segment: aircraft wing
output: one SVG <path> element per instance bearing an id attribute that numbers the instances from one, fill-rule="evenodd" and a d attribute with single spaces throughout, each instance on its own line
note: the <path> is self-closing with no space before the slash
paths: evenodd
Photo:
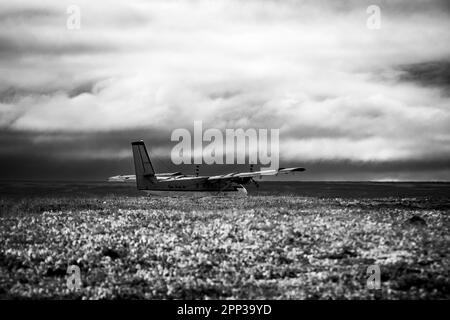
<path id="1" fill-rule="evenodd" d="M 135 182 L 136 180 L 136 179 L 135 175 L 116 175 L 118 176 L 113 176 L 108 178 L 108 182 Z"/>
<path id="2" fill-rule="evenodd" d="M 136 176 L 134 175 L 116 175 L 118 176 L 113 176 L 108 178 L 108 182 L 136 182 Z M 174 177 L 183 176 L 180 172 L 172 172 L 170 173 L 164 173 L 156 174 L 156 177 L 161 180 L 162 180 Z"/>
<path id="3" fill-rule="evenodd" d="M 277 171 L 276 169 L 270 170 L 266 170 L 251 172 L 239 172 L 213 176 L 209 177 L 208 180 L 219 180 L 226 179 L 235 180 L 241 178 L 247 178 L 267 176 L 275 176 L 281 174 L 286 174 L 296 172 L 300 172 L 305 171 L 305 168 L 299 167 L 293 167 L 291 168 L 279 168 Z"/>
<path id="4" fill-rule="evenodd" d="M 219 180 L 227 180 L 239 182 L 246 178 L 260 177 L 265 176 L 276 176 L 280 174 L 286 174 L 305 171 L 305 168 L 299 167 L 293 167 L 291 168 L 280 168 L 277 170 L 266 170 L 250 172 L 235 172 L 221 175 L 209 176 L 190 176 L 181 174 L 180 172 L 156 174 L 158 181 L 165 181 L 194 180 L 206 180 L 210 181 Z M 136 182 L 136 178 L 135 175 L 119 175 L 117 176 L 113 176 L 108 179 L 109 182 Z"/>

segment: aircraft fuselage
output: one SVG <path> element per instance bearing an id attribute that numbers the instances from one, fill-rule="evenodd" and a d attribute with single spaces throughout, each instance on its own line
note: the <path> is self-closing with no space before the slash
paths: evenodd
<path id="1" fill-rule="evenodd" d="M 226 194 L 230 193 L 247 194 L 246 190 L 243 185 L 235 182 L 223 181 L 218 180 L 216 181 L 210 181 L 205 177 L 181 177 L 174 179 L 157 178 L 157 183 L 144 183 L 145 187 L 139 188 L 151 194 L 163 194 L 169 192 L 172 194 L 181 194 L 202 193 L 203 197 L 205 193 L 218 194 Z M 171 181 L 164 181 L 169 180 Z"/>

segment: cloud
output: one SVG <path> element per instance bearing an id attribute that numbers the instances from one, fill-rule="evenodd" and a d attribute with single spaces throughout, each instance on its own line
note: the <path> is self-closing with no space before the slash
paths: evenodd
<path id="1" fill-rule="evenodd" d="M 407 81 L 413 81 L 418 83 L 421 85 L 431 87 L 440 87 L 444 90 L 445 94 L 450 95 L 450 61 L 444 60 L 446 61 L 438 61 L 415 63 L 416 64 L 401 65 L 398 67 L 402 72 L 400 75 L 400 80 Z"/>
<path id="2" fill-rule="evenodd" d="M 176 128 L 192 128 L 193 120 L 203 120 L 204 127 L 231 128 L 280 128 L 281 151 L 286 161 L 361 161 L 365 162 L 428 161 L 433 158 L 450 159 L 450 117 L 448 87 L 448 58 L 450 51 L 450 11 L 447 1 L 381 1 L 381 30 L 369 30 L 366 26 L 368 1 L 327 2 L 323 1 L 200 1 L 135 1 L 131 3 L 75 1 L 81 8 L 81 30 L 71 31 L 66 28 L 66 7 L 74 2 L 46 1 L 39 5 L 33 1 L 8 1 L 0 5 L 0 124 L 3 134 L 28 132 L 27 139 L 48 135 L 46 144 L 56 146 L 48 153 L 58 157 L 65 152 L 57 137 L 89 137 L 78 140 L 82 147 L 74 147 L 79 158 L 89 158 L 99 135 L 117 132 L 132 140 L 132 132 L 158 132 L 154 135 L 142 136 L 165 150 L 170 146 L 170 132 Z M 112 134 L 109 139 L 101 140 L 104 146 L 102 158 L 127 150 L 113 142 L 121 135 Z M 33 140 L 36 145 L 44 144 L 43 140 Z"/>

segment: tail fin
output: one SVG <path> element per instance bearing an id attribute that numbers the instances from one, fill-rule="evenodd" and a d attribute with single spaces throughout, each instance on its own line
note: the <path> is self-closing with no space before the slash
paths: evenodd
<path id="1" fill-rule="evenodd" d="M 132 142 L 132 147 L 136 178 L 137 186 L 138 190 L 144 189 L 148 189 L 148 187 L 157 183 L 155 173 L 144 143 L 141 139 L 141 141 Z"/>

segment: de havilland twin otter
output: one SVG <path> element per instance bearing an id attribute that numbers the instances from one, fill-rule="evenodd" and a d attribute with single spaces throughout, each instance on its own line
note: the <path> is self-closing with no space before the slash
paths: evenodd
<path id="1" fill-rule="evenodd" d="M 247 191 L 244 186 L 245 184 L 252 183 L 256 177 L 269 176 L 305 171 L 305 169 L 300 167 L 286 168 L 280 168 L 276 170 L 267 170 L 251 172 L 237 172 L 213 176 L 207 176 L 185 175 L 180 172 L 168 173 L 156 173 L 151 162 L 144 141 L 140 141 L 132 142 L 132 148 L 135 171 L 135 175 L 122 175 L 110 177 L 108 182 L 136 182 L 137 190 L 142 190 L 151 195 L 169 196 L 186 195 L 202 196 L 209 195 L 232 195 L 243 196 L 247 195 Z"/>

